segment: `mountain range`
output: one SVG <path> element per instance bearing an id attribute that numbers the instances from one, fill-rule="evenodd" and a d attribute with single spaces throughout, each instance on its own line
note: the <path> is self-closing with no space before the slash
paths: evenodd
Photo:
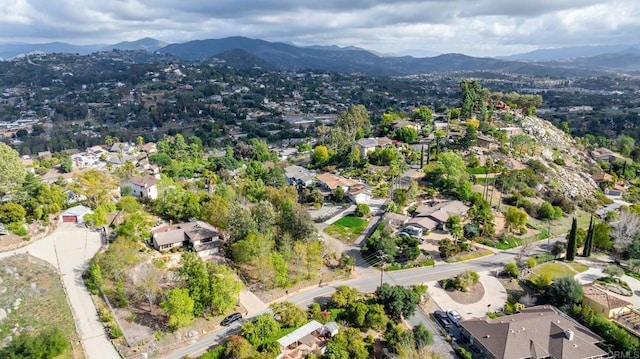
<path id="1" fill-rule="evenodd" d="M 575 76 L 611 72 L 640 73 L 640 45 L 615 45 L 574 47 L 558 49 L 541 49 L 526 53 L 497 58 L 485 58 L 473 57 L 461 54 L 446 54 L 430 57 L 394 56 L 384 55 L 357 47 L 319 46 L 297 46 L 292 44 L 239 37 L 228 37 L 219 39 L 196 40 L 183 43 L 170 44 L 151 38 L 146 38 L 131 42 L 122 42 L 111 45 L 76 45 L 59 42 L 40 44 L 0 44 L 0 58 L 9 59 L 18 56 L 35 52 L 54 53 L 75 53 L 84 55 L 99 51 L 123 50 L 128 51 L 134 50 L 171 55 L 187 61 L 206 61 L 214 57 L 230 65 L 242 68 L 259 67 L 265 69 L 296 70 L 317 70 L 352 73 L 357 72 L 378 75 L 406 75 L 435 72 L 468 71 L 500 71 L 534 75 L 559 76 Z"/>

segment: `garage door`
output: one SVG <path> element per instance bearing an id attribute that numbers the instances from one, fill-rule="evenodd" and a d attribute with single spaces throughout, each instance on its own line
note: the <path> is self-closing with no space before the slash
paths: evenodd
<path id="1" fill-rule="evenodd" d="M 69 222 L 76 223 L 77 221 L 77 216 L 62 216 L 63 222 Z"/>

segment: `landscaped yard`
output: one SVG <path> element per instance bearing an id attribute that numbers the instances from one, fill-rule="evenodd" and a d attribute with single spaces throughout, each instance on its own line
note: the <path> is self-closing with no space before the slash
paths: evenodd
<path id="1" fill-rule="evenodd" d="M 327 233 L 339 239 L 351 242 L 355 240 L 360 234 L 362 234 L 366 227 L 368 222 L 361 218 L 353 216 L 345 216 L 334 223 L 328 227 L 323 230 Z"/>
<path id="2" fill-rule="evenodd" d="M 557 262 L 553 263 L 549 262 L 550 263 L 545 263 L 534 268 L 533 272 L 539 275 L 548 275 L 552 280 L 566 275 L 572 276 L 576 274 L 587 270 L 589 268 L 584 265 L 576 263 L 563 263 Z"/>

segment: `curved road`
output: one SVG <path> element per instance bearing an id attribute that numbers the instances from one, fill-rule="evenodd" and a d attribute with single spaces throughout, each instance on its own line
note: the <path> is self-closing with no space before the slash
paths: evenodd
<path id="1" fill-rule="evenodd" d="M 440 264 L 434 267 L 423 267 L 384 273 L 383 282 L 395 285 L 409 286 L 451 277 L 456 275 L 466 270 L 483 271 L 500 269 L 508 262 L 514 259 L 518 252 L 516 248 L 489 256 L 462 263 L 448 264 Z M 380 272 L 370 267 L 363 267 L 358 269 L 356 278 L 342 281 L 329 283 L 320 287 L 309 287 L 301 293 L 283 299 L 304 307 L 316 301 L 326 301 L 339 285 L 346 285 L 356 288 L 362 292 L 373 292 L 380 284 Z M 241 324 L 237 323 L 228 328 L 223 328 L 210 334 L 193 344 L 165 355 L 162 359 L 179 359 L 188 355 L 201 354 L 211 347 L 219 343 L 227 335 L 238 331 Z M 540 245 L 546 245 L 547 240 L 536 242 L 536 247 L 532 251 L 542 251 Z"/>

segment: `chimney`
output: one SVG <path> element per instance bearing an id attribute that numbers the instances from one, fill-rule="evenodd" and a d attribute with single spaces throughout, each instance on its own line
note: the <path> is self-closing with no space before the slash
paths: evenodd
<path id="1" fill-rule="evenodd" d="M 573 341 L 575 333 L 570 329 L 566 329 L 564 333 L 565 333 L 565 337 L 570 341 Z"/>

